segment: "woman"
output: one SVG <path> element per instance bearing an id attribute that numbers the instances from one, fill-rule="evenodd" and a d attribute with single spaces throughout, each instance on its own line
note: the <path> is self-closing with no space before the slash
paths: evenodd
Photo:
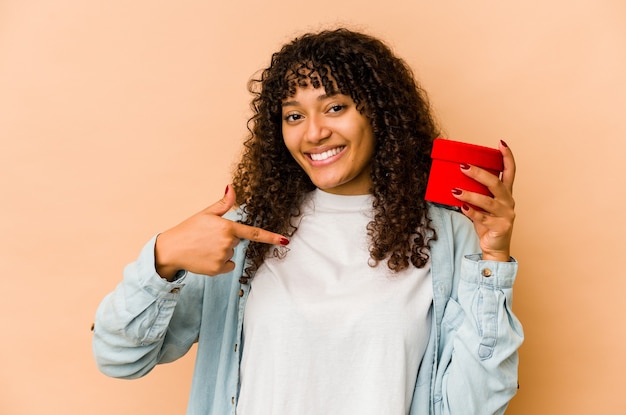
<path id="1" fill-rule="evenodd" d="M 458 168 L 490 189 L 493 198 L 453 188 L 449 190 L 464 204 L 460 212 L 424 202 L 432 142 L 438 134 L 425 97 L 406 64 L 378 39 L 344 29 L 302 35 L 273 55 L 270 66 L 251 84 L 253 115 L 249 123 L 250 134 L 232 183 L 220 201 L 150 240 L 136 261 L 126 268 L 124 280 L 99 306 L 94 333 L 94 351 L 100 370 L 111 376 L 134 379 L 147 373 L 157 364 L 179 359 L 197 340 L 199 344 L 188 414 L 459 414 L 502 414 L 517 388 L 517 350 L 523 339 L 522 328 L 510 309 L 517 264 L 509 254 L 514 215 L 512 189 L 516 166 L 511 151 L 503 141 L 500 145 L 505 167 L 501 180 L 477 167 L 463 164 Z"/>

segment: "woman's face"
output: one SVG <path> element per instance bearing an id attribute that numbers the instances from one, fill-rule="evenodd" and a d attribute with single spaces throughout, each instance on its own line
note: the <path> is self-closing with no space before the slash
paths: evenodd
<path id="1" fill-rule="evenodd" d="M 316 187 L 330 193 L 347 195 L 369 194 L 372 183 L 370 176 L 370 162 L 374 153 L 375 140 L 369 120 L 357 110 L 356 105 L 350 96 L 339 94 L 327 96 L 324 87 L 315 89 L 309 85 L 305 88 L 297 88 L 295 95 L 284 100 L 282 104 L 282 131 L 284 142 L 293 157 L 306 173 Z"/>

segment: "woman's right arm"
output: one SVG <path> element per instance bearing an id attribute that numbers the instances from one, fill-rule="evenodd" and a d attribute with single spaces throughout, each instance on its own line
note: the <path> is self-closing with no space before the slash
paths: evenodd
<path id="1" fill-rule="evenodd" d="M 198 337 L 200 324 L 205 277 L 191 273 L 174 282 L 168 282 L 156 273 L 154 255 L 155 237 L 145 245 L 137 260 L 125 268 L 123 281 L 109 294 L 103 300 L 98 308 L 94 326 L 93 349 L 95 359 L 100 370 L 107 375 L 120 378 L 136 378 L 144 375 L 154 368 L 156 364 L 175 360 L 185 354 Z"/>
<path id="2" fill-rule="evenodd" d="M 237 195 L 228 186 L 222 199 L 154 238 L 145 246 L 137 260 L 126 267 L 123 280 L 112 293 L 105 297 L 97 311 L 94 332 L 93 348 L 96 361 L 101 371 L 110 376 L 124 378 L 137 378 L 147 373 L 158 363 L 173 361 L 185 354 L 198 338 L 206 276 L 214 276 L 232 271 L 236 267 L 232 259 L 235 249 L 242 239 L 285 246 L 289 241 L 281 235 L 236 222 L 238 215 L 231 211 Z M 175 279 L 180 273 L 186 274 L 185 278 Z"/>

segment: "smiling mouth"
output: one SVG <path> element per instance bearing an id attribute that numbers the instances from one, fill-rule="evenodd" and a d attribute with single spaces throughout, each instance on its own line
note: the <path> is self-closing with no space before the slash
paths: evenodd
<path id="1" fill-rule="evenodd" d="M 341 146 L 326 151 L 321 153 L 308 153 L 308 156 L 314 161 L 322 161 L 327 159 L 340 153 L 345 147 L 346 146 Z"/>

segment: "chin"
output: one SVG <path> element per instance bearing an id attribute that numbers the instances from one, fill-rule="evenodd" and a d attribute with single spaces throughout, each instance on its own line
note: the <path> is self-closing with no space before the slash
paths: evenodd
<path id="1" fill-rule="evenodd" d="M 343 183 L 338 183 L 332 182 L 334 183 L 324 182 L 313 182 L 316 187 L 322 190 L 326 191 L 330 191 L 343 185 Z"/>

